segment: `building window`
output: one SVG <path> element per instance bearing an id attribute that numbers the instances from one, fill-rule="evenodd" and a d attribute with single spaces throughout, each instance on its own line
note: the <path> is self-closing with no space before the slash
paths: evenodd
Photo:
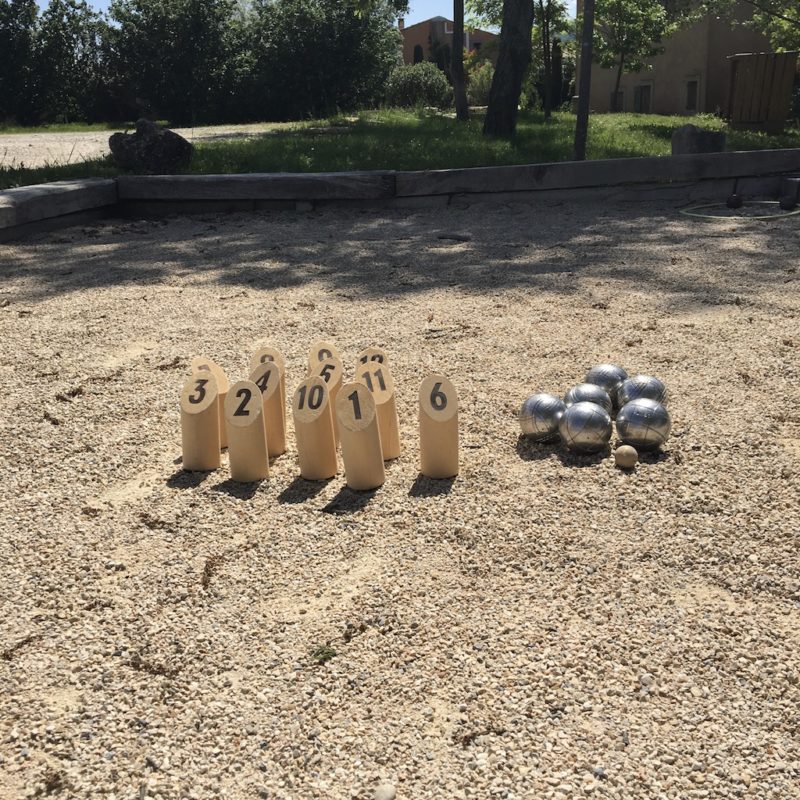
<path id="1" fill-rule="evenodd" d="M 453 33 L 453 24 L 447 21 L 445 21 L 444 26 L 444 30 L 445 34 L 449 34 L 452 35 Z"/>
<path id="2" fill-rule="evenodd" d="M 610 96 L 610 108 L 612 112 L 623 112 L 625 109 L 625 94 L 624 90 L 620 90 L 615 94 L 613 91 Z"/>
<path id="3" fill-rule="evenodd" d="M 421 45 L 418 44 L 414 46 L 413 55 L 413 63 L 416 64 L 422 62 L 424 58 L 424 54 L 423 49 Z"/>
<path id="4" fill-rule="evenodd" d="M 652 84 L 648 83 L 635 87 L 634 92 L 634 112 L 639 113 L 651 113 L 652 91 Z"/>
<path id="5" fill-rule="evenodd" d="M 686 86 L 686 111 L 698 111 L 698 93 L 699 81 L 695 79 L 687 81 Z"/>

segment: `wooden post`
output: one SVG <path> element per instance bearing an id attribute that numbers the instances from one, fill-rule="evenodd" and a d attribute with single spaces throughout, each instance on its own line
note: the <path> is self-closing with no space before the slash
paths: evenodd
<path id="1" fill-rule="evenodd" d="M 229 381 L 226 375 L 220 366 L 210 358 L 202 357 L 196 357 L 192 359 L 190 366 L 192 374 L 201 371 L 210 371 L 216 379 L 219 399 L 218 407 L 219 411 L 220 447 L 223 448 L 227 447 L 227 434 L 224 417 L 224 405 L 229 387 Z"/>
<path id="2" fill-rule="evenodd" d="M 287 395 L 285 378 L 286 370 L 285 360 L 281 353 L 275 348 L 270 346 L 263 346 L 254 353 L 250 360 L 249 369 L 251 374 L 263 363 L 270 361 L 275 362 L 278 366 L 280 370 L 281 380 L 281 388 L 280 392 L 284 429 L 286 429 L 286 401 Z"/>
<path id="3" fill-rule="evenodd" d="M 335 344 L 329 341 L 321 340 L 314 343 L 309 351 L 308 364 L 309 375 L 316 374 L 317 364 L 320 362 L 332 357 L 341 358 L 341 354 Z"/>
<path id="4" fill-rule="evenodd" d="M 419 396 L 420 450 L 420 471 L 428 477 L 438 479 L 454 477 L 459 471 L 459 444 L 458 397 L 455 387 L 445 376 L 432 374 L 427 376 L 421 384 Z"/>
<path id="5" fill-rule="evenodd" d="M 307 480 L 326 480 L 336 475 L 338 468 L 330 398 L 326 383 L 321 377 L 314 375 L 301 382 L 293 396 L 292 405 L 296 440 L 301 476 Z"/>
<path id="6" fill-rule="evenodd" d="M 336 446 L 339 447 L 339 437 L 338 423 L 334 409 L 336 400 L 342 384 L 343 374 L 343 365 L 341 359 L 337 357 L 332 357 L 318 363 L 316 372 L 312 372 L 312 375 L 316 374 L 326 382 L 330 398 L 330 404 L 332 413 L 335 442 Z"/>
<path id="7" fill-rule="evenodd" d="M 342 387 L 337 398 L 336 410 L 339 426 L 347 487 L 359 491 L 375 489 L 385 483 L 385 473 L 376 406 L 372 394 L 363 383 L 352 382 Z"/>
<path id="8" fill-rule="evenodd" d="M 376 362 L 385 366 L 389 366 L 388 356 L 384 350 L 378 347 L 370 346 L 361 351 L 357 356 L 356 373 L 369 363 Z"/>
<path id="9" fill-rule="evenodd" d="M 282 392 L 283 374 L 278 362 L 267 360 L 257 366 L 248 379 L 256 384 L 261 392 L 265 425 L 267 433 L 268 451 L 270 457 L 276 457 L 286 453 L 285 407 L 284 396 Z"/>
<path id="10" fill-rule="evenodd" d="M 196 374 L 187 379 L 182 390 L 180 402 L 182 443 L 182 468 L 189 471 L 206 471 L 220 468 L 219 396 L 216 379 L 210 374 Z"/>
<path id="11" fill-rule="evenodd" d="M 400 456 L 401 450 L 399 434 L 399 424 L 395 398 L 395 386 L 389 367 L 377 362 L 370 362 L 357 371 L 356 380 L 366 385 L 372 394 L 375 402 L 384 460 L 392 460 Z"/>
<path id="12" fill-rule="evenodd" d="M 239 381 L 230 388 L 225 403 L 225 418 L 228 431 L 228 445 L 230 472 L 233 480 L 243 482 L 252 482 L 269 478 L 269 463 L 268 448 L 261 393 L 258 386 L 251 381 Z"/>

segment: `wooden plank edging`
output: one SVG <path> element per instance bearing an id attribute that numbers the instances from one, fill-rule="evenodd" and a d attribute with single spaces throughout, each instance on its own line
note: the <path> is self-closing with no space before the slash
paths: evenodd
<path id="1" fill-rule="evenodd" d="M 88 179 L 65 181 L 16 188 L 0 192 L 0 229 L 10 228 L 38 221 L 116 205 L 118 200 L 116 179 L 93 178 Z"/>
<path id="2" fill-rule="evenodd" d="M 117 177 L 119 200 L 195 201 L 206 200 L 365 200 L 389 198 L 395 196 L 395 173 L 387 171 L 375 172 L 311 173 L 272 173 L 204 175 L 152 176 L 121 176 Z"/>

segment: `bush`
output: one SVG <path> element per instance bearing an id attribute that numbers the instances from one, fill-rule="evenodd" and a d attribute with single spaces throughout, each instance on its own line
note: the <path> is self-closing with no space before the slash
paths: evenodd
<path id="1" fill-rule="evenodd" d="M 468 75 L 467 95 L 469 104 L 475 106 L 484 106 L 488 104 L 489 95 L 492 81 L 494 74 L 494 68 L 491 62 L 486 61 L 477 65 Z"/>
<path id="2" fill-rule="evenodd" d="M 387 100 L 390 105 L 400 107 L 432 106 L 438 108 L 448 107 L 453 103 L 452 90 L 443 72 L 431 62 L 421 62 L 417 64 L 401 66 L 394 70 L 390 76 L 387 86 Z"/>

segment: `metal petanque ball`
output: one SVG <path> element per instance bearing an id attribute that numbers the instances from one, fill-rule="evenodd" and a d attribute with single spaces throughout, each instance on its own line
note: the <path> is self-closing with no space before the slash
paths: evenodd
<path id="1" fill-rule="evenodd" d="M 594 384 L 605 390 L 608 394 L 613 404 L 617 406 L 617 393 L 620 386 L 629 376 L 627 372 L 622 368 L 613 364 L 601 364 L 593 367 L 587 372 L 584 379 L 585 383 Z"/>
<path id="2" fill-rule="evenodd" d="M 618 391 L 618 405 L 621 407 L 633 400 L 644 398 L 666 405 L 668 397 L 668 392 L 663 382 L 654 377 L 646 375 L 637 375 L 624 381 Z"/>
<path id="3" fill-rule="evenodd" d="M 568 407 L 559 422 L 559 433 L 567 448 L 575 452 L 588 453 L 597 452 L 605 448 L 611 438 L 612 426 L 611 418 L 608 412 L 602 407 L 590 402 L 579 402 Z"/>
<path id="4" fill-rule="evenodd" d="M 579 402 L 590 402 L 603 407 L 610 415 L 613 408 L 612 400 L 607 391 L 595 384 L 591 383 L 582 383 L 571 388 L 564 396 L 564 402 L 567 407 Z"/>
<path id="5" fill-rule="evenodd" d="M 617 432 L 622 441 L 640 450 L 654 450 L 664 443 L 668 438 L 671 428 L 671 418 L 666 408 L 659 402 L 645 398 L 639 398 L 629 402 L 621 408 L 616 418 Z"/>
<path id="6" fill-rule="evenodd" d="M 524 402 L 519 415 L 519 421 L 523 434 L 536 441 L 544 441 L 554 438 L 558 435 L 558 427 L 559 421 L 566 409 L 564 402 L 559 398 L 551 394 L 540 393 L 529 396 Z"/>

